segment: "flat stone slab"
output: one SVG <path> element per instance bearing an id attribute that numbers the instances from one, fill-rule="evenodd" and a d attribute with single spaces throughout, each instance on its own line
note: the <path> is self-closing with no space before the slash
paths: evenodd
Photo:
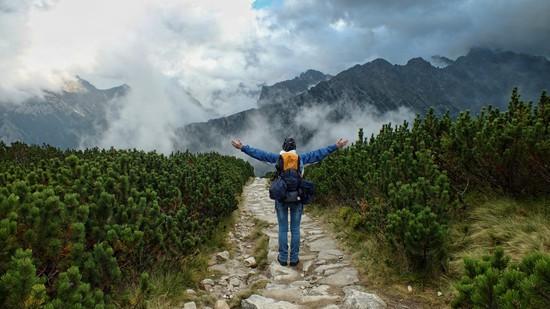
<path id="1" fill-rule="evenodd" d="M 317 251 L 333 249 L 337 249 L 335 241 L 332 239 L 326 237 L 314 241 L 308 244 L 311 251 Z"/>
<path id="2" fill-rule="evenodd" d="M 299 273 L 295 270 L 289 267 L 281 266 L 277 261 L 273 261 L 270 265 L 270 266 L 269 270 L 272 277 L 275 281 L 284 282 L 288 282 L 298 280 L 300 277 Z"/>
<path id="3" fill-rule="evenodd" d="M 292 303 L 299 302 L 302 296 L 302 290 L 298 287 L 291 287 L 287 285 L 270 285 L 265 288 L 261 293 L 263 296 L 278 300 L 288 301 Z"/>
<path id="4" fill-rule="evenodd" d="M 329 302 L 335 302 L 339 300 L 340 300 L 340 296 L 336 295 L 306 295 L 308 296 L 303 296 L 300 302 L 300 303 L 305 305 L 312 306 L 314 302 L 316 304 L 322 303 L 320 304 L 325 304 Z"/>
<path id="5" fill-rule="evenodd" d="M 314 261 L 310 260 L 305 262 L 304 263 L 302 267 L 303 272 L 308 272 L 311 267 L 313 263 L 313 262 Z"/>
<path id="6" fill-rule="evenodd" d="M 345 287 L 343 290 L 345 294 L 343 308 L 348 309 L 383 309 L 388 308 L 386 304 L 381 298 L 374 294 L 360 291 L 352 287 Z"/>
<path id="7" fill-rule="evenodd" d="M 344 267 L 350 265 L 347 263 L 337 263 L 335 264 L 330 264 L 322 265 L 316 268 L 314 271 L 317 274 L 323 274 L 328 270 Z"/>
<path id="8" fill-rule="evenodd" d="M 319 283 L 324 284 L 335 286 L 342 286 L 351 285 L 359 281 L 358 277 L 358 273 L 356 269 L 349 267 L 347 267 L 331 275 L 320 280 Z"/>
<path id="9" fill-rule="evenodd" d="M 277 301 L 273 299 L 262 296 L 254 294 L 247 298 L 241 301 L 241 308 L 244 309 L 299 309 L 304 307 L 297 305 L 284 301 Z"/>
<path id="10" fill-rule="evenodd" d="M 329 249 L 325 250 L 321 250 L 318 255 L 318 259 L 329 260 L 333 260 L 338 259 L 344 255 L 343 252 L 337 249 Z"/>
<path id="11" fill-rule="evenodd" d="M 326 295 L 330 294 L 328 292 L 330 288 L 330 286 L 328 285 L 319 285 L 321 286 L 317 286 L 311 289 L 309 292 L 310 295 Z"/>
<path id="12" fill-rule="evenodd" d="M 306 236 L 306 239 L 310 242 L 317 240 L 321 238 L 325 237 L 325 235 L 309 235 L 311 236 Z"/>
<path id="13" fill-rule="evenodd" d="M 299 257 L 300 261 L 303 261 L 312 260 L 317 258 L 316 255 L 309 254 L 307 255 L 300 255 Z"/>

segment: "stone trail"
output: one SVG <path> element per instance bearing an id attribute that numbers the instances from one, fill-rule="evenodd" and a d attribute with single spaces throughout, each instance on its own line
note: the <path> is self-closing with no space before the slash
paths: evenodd
<path id="1" fill-rule="evenodd" d="M 235 249 L 232 257 L 226 252 L 217 253 L 212 259 L 210 269 L 217 271 L 222 275 L 218 278 L 209 278 L 202 281 L 202 288 L 214 295 L 218 301 L 215 307 L 219 309 L 230 307 L 226 304 L 239 292 L 248 289 L 258 282 L 264 282 L 266 286 L 244 300 L 240 304 L 242 308 L 265 309 L 306 308 L 324 308 L 328 309 L 345 308 L 387 308 L 386 303 L 377 295 L 369 292 L 359 284 L 358 271 L 352 266 L 351 258 L 339 249 L 337 243 L 318 221 L 311 218 L 306 214 L 302 215 L 300 261 L 296 267 L 282 266 L 277 262 L 278 242 L 277 221 L 273 201 L 268 197 L 267 179 L 256 178 L 245 187 L 238 220 L 233 231 L 229 233 L 229 240 Z M 265 270 L 256 269 L 253 255 L 253 240 L 246 238 L 254 228 L 254 217 L 270 224 L 263 232 L 269 237 L 268 265 Z"/>

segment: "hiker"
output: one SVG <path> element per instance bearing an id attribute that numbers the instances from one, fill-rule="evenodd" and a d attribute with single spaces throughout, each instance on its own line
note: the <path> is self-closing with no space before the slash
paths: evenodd
<path id="1" fill-rule="evenodd" d="M 349 141 L 340 137 L 336 143 L 323 148 L 298 155 L 296 151 L 296 144 L 294 139 L 290 137 L 285 139 L 282 147 L 282 151 L 278 154 L 264 151 L 247 145 L 243 145 L 239 139 L 232 140 L 232 145 L 248 155 L 258 160 L 270 163 L 276 164 L 278 173 L 287 172 L 294 172 L 286 174 L 297 175 L 299 183 L 303 174 L 303 168 L 305 164 L 317 163 L 336 150 L 345 146 Z M 290 229 L 291 233 L 290 256 L 290 266 L 296 266 L 299 262 L 300 230 L 300 223 L 303 210 L 303 204 L 298 197 L 292 200 L 286 199 L 283 201 L 276 200 L 275 203 L 278 225 L 278 242 L 279 248 L 278 261 L 282 266 L 286 266 L 288 261 L 288 215 L 290 209 Z M 288 186 L 292 185 L 287 181 Z"/>

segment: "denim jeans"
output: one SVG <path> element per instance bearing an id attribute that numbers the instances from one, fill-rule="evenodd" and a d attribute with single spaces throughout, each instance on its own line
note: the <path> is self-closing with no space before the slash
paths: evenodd
<path id="1" fill-rule="evenodd" d="M 290 253 L 290 262 L 293 263 L 297 262 L 299 258 L 300 236 L 300 223 L 303 211 L 303 204 L 299 203 L 284 203 L 276 201 L 275 205 L 278 223 L 278 235 L 279 255 L 278 257 L 280 261 L 284 262 L 288 261 L 288 234 L 289 220 L 288 215 L 290 209 L 290 230 L 291 234 Z"/>

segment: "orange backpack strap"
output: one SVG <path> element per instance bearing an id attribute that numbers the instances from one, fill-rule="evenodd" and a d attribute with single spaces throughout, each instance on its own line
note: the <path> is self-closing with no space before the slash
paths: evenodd
<path id="1" fill-rule="evenodd" d="M 285 171 L 290 169 L 295 170 L 299 170 L 299 157 L 296 153 L 292 152 L 285 152 L 287 153 L 282 153 L 280 157 L 281 157 L 282 161 L 281 168 L 282 166 L 282 171 Z"/>

